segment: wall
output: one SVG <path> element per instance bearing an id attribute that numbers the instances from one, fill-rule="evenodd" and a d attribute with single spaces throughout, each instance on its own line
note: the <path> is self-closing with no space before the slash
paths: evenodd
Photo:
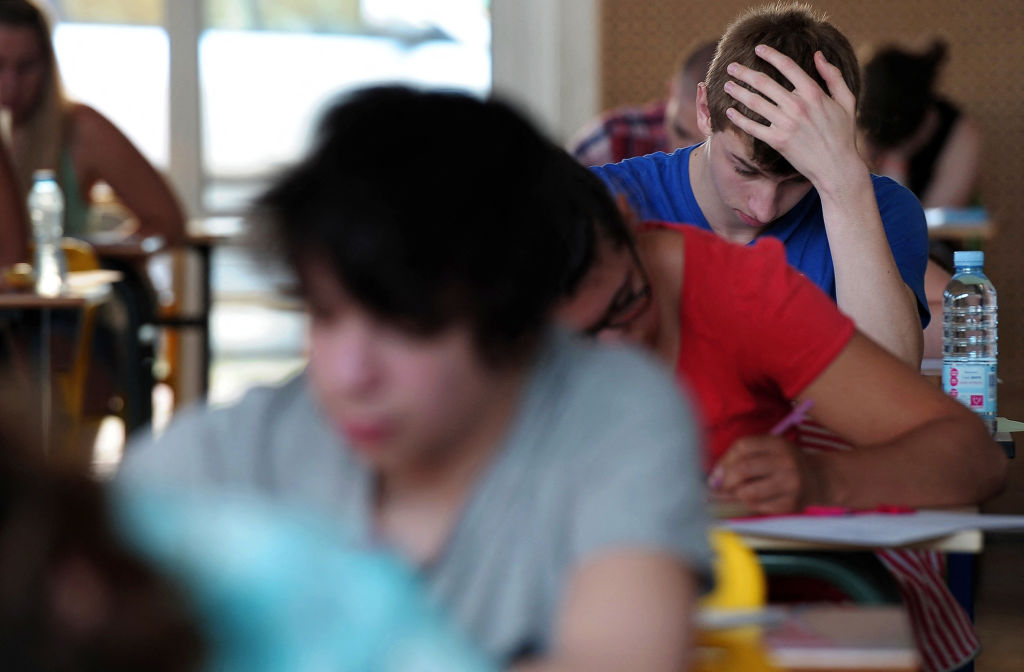
<path id="1" fill-rule="evenodd" d="M 940 87 L 979 120 L 984 133 L 982 188 L 984 201 L 999 232 L 986 246 L 986 266 L 998 290 L 1000 305 L 1000 372 L 1004 399 L 1024 398 L 1018 391 L 1024 387 L 1024 221 L 1024 106 L 1024 3 L 1019 0 L 872 0 L 817 0 L 812 6 L 827 13 L 834 24 L 846 34 L 857 49 L 869 42 L 904 40 L 913 46 L 924 44 L 932 34 L 946 37 L 951 53 Z M 663 96 L 666 79 L 673 69 L 680 50 L 697 40 L 719 36 L 731 19 L 753 3 L 736 0 L 697 2 L 686 0 L 603 0 L 600 15 L 601 101 L 603 109 Z M 1001 414 L 1024 418 L 1024 402 L 1021 408 L 1001 408 Z"/>
<path id="2" fill-rule="evenodd" d="M 492 27 L 492 86 L 496 94 L 517 104 L 556 141 L 563 142 L 599 109 L 598 92 L 598 0 L 493 0 L 491 5 Z"/>

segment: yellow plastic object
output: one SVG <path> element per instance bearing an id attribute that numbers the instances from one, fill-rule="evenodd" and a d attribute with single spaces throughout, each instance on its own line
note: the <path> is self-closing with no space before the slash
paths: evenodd
<path id="1" fill-rule="evenodd" d="M 742 540 L 736 533 L 721 528 L 710 531 L 710 544 L 715 555 L 714 570 L 715 588 L 699 602 L 701 607 L 724 609 L 752 609 L 764 606 L 766 598 L 766 582 L 760 563 L 756 555 Z"/>
<path id="2" fill-rule="evenodd" d="M 715 555 L 713 568 L 715 583 L 714 590 L 699 602 L 699 609 L 732 610 L 743 611 L 760 609 L 765 606 L 766 592 L 765 578 L 756 554 L 746 546 L 738 535 L 726 530 L 711 530 L 710 542 Z M 754 625 L 726 629 L 698 630 L 696 640 L 696 657 L 691 672 L 775 672 L 780 670 L 770 662 L 761 644 L 761 629 Z"/>
<path id="3" fill-rule="evenodd" d="M 16 290 L 26 290 L 32 288 L 34 283 L 33 274 L 33 269 L 31 265 L 23 262 L 19 262 L 10 267 L 4 269 L 3 274 L 3 283 L 8 288 Z"/>

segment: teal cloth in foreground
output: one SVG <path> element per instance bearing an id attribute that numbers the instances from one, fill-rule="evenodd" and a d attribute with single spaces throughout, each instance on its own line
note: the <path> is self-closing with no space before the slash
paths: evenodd
<path id="1" fill-rule="evenodd" d="M 188 494 L 146 491 L 119 486 L 113 492 L 115 518 L 126 540 L 182 586 L 194 604 L 211 652 L 206 669 L 221 672 L 274 672 L 332 670 L 379 672 L 416 671 L 482 672 L 493 668 L 454 632 L 422 594 L 413 574 L 396 560 L 379 551 L 352 549 L 335 523 L 305 513 L 279 507 L 245 494 Z"/>

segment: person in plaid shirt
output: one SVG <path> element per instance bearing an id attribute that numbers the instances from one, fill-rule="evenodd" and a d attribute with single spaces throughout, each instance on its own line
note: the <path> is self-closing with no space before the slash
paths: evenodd
<path id="1" fill-rule="evenodd" d="M 569 152 L 585 166 L 602 165 L 656 152 L 670 152 L 678 148 L 695 144 L 703 140 L 696 123 L 695 99 L 697 86 L 704 78 L 715 51 L 716 41 L 701 43 L 683 59 L 675 75 L 669 80 L 669 98 L 637 107 L 623 107 L 606 113 L 584 126 L 569 144 Z"/>

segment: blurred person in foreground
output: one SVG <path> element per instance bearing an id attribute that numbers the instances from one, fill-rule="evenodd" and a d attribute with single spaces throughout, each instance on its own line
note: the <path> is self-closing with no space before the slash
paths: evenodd
<path id="1" fill-rule="evenodd" d="M 180 672 L 200 670 L 206 647 L 189 602 L 170 579 L 153 568 L 143 556 L 124 541 L 113 522 L 107 493 L 84 472 L 42 461 L 42 446 L 37 434 L 42 423 L 38 408 L 24 401 L 41 398 L 39 388 L 14 382 L 5 372 L 0 390 L 0 656 L 4 669 L 62 672 L 127 672 L 137 670 Z"/>
<path id="2" fill-rule="evenodd" d="M 696 144 L 703 139 L 696 122 L 695 98 L 698 84 L 704 81 L 715 52 L 715 41 L 706 41 L 698 44 L 682 58 L 677 70 L 669 80 L 667 99 L 656 101 L 641 107 L 624 107 L 613 110 L 592 121 L 579 130 L 569 144 L 569 152 L 585 166 L 598 166 L 656 152 L 671 152 L 678 148 Z"/>
<path id="3" fill-rule="evenodd" d="M 487 671 L 493 668 L 457 636 L 425 598 L 409 570 L 381 551 L 354 548 L 333 522 L 249 496 L 211 493 L 203 498 L 170 489 L 106 487 L 83 472 L 46 463 L 26 427 L 38 427 L 39 418 L 12 401 L 13 393 L 0 397 L 0 629 L 0 659 L 8 670 L 60 672 L 302 672 L 319 669 L 394 672 L 416 670 Z"/>
<path id="4" fill-rule="evenodd" d="M 184 235 L 184 214 L 168 183 L 142 155 L 125 135 L 104 116 L 89 106 L 70 100 L 64 93 L 47 17 L 33 0 L 0 0 L 0 111 L 10 117 L 11 147 L 17 181 L 24 201 L 32 184 L 33 173 L 40 168 L 55 171 L 65 198 L 65 235 L 81 236 L 87 233 L 87 223 L 93 188 L 98 182 L 106 183 L 135 219 L 142 236 L 159 236 L 169 244 L 180 242 Z"/>
<path id="5" fill-rule="evenodd" d="M 477 645 L 503 665 L 555 670 L 680 670 L 688 663 L 692 604 L 709 557 L 694 422 L 669 374 L 636 350 L 592 347 L 551 325 L 554 306 L 581 279 L 595 251 L 593 225 L 564 166 L 577 165 L 505 104 L 458 95 L 379 87 L 356 93 L 327 112 L 313 150 L 259 199 L 258 210 L 296 276 L 311 316 L 310 360 L 307 371 L 281 386 L 252 390 L 235 406 L 180 415 L 161 438 L 129 445 L 120 478 L 128 482 L 253 491 L 324 510 L 363 542 L 393 549 L 416 565 L 430 593 Z"/>
<path id="6" fill-rule="evenodd" d="M 870 175 L 856 144 L 856 109 L 861 75 L 853 49 L 844 34 L 805 4 L 769 4 L 745 11 L 728 28 L 720 40 L 706 80 L 697 88 L 697 122 L 705 142 L 670 154 L 653 154 L 594 169 L 612 190 L 624 194 L 641 219 L 692 224 L 737 243 L 748 244 L 761 237 L 775 237 L 785 245 L 787 261 L 831 296 L 863 333 L 912 366 L 920 367 L 923 327 L 930 317 L 922 283 L 927 259 L 927 234 L 923 211 L 912 193 L 889 179 Z M 730 269 L 721 269 L 722 282 L 730 282 Z"/>

